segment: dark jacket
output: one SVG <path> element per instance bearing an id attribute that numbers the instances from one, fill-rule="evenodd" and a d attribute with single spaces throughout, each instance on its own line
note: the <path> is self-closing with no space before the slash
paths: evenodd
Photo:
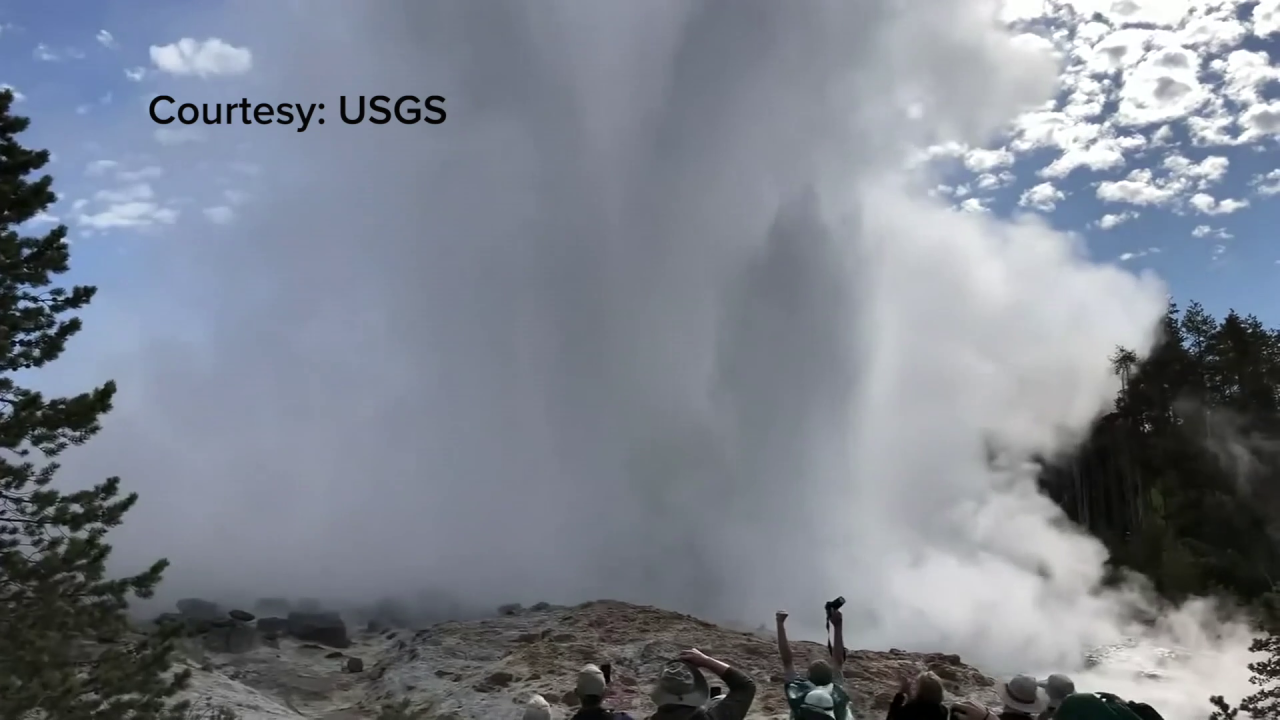
<path id="1" fill-rule="evenodd" d="M 695 717 L 702 717 L 711 720 L 743 720 L 752 705 L 756 691 L 756 685 L 750 677 L 738 669 L 730 667 L 721 678 L 727 687 L 727 694 L 709 710 L 705 711 L 697 708 L 670 706 L 660 708 L 651 716 L 649 720 L 688 720 Z"/>
<path id="2" fill-rule="evenodd" d="M 925 703 L 914 699 L 908 700 L 905 693 L 899 692 L 894 697 L 889 708 L 886 720 L 947 720 L 949 713 L 944 705 L 932 703 Z"/>

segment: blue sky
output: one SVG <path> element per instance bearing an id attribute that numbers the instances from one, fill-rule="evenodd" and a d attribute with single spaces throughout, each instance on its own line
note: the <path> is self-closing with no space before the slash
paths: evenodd
<path id="1" fill-rule="evenodd" d="M 1053 8 L 1033 0 L 1008 0 L 1004 20 L 1054 46 L 1064 62 L 1063 91 L 1053 107 L 1025 115 L 1013 124 L 1010 134 L 981 149 L 943 145 L 929 149 L 929 166 L 940 175 L 934 193 L 965 211 L 1041 214 L 1056 228 L 1081 234 L 1096 259 L 1154 271 L 1167 280 L 1177 300 L 1198 299 L 1219 314 L 1231 306 L 1279 324 L 1280 247 L 1275 244 L 1280 171 L 1276 140 L 1280 130 L 1280 17 L 1276 1 L 1204 4 L 1180 0 L 1129 4 L 1087 0 Z M 254 49 L 205 11 L 215 4 L 142 2 L 128 3 L 7 3 L 0 6 L 0 82 L 15 87 L 24 97 L 17 109 L 36 120 L 26 142 L 51 149 L 61 201 L 52 214 L 70 226 L 76 245 L 76 270 L 103 286 L 126 285 L 146 271 L 146 248 L 179 241 L 196 224 L 230 229 L 263 173 L 247 144 L 238 157 L 198 152 L 200 137 L 158 134 L 145 115 L 145 101 L 173 83 L 244 81 L 254 68 Z"/>

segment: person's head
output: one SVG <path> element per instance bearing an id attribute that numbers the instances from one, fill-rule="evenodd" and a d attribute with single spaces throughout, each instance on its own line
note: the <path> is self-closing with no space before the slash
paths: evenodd
<path id="1" fill-rule="evenodd" d="M 1003 714 L 1015 714 L 1027 716 L 1032 716 L 1045 710 L 1048 704 L 1047 695 L 1034 676 L 1020 674 L 1015 676 L 1007 681 L 997 683 L 995 690 L 1003 705 Z"/>
<path id="2" fill-rule="evenodd" d="M 549 703 L 540 695 L 536 694 L 528 700 L 523 716 L 523 720 L 551 720 L 551 709 Z"/>
<path id="3" fill-rule="evenodd" d="M 836 716 L 834 699 L 830 691 L 822 687 L 818 687 L 808 692 L 805 696 L 800 707 L 795 712 L 797 720 L 834 720 Z"/>
<path id="4" fill-rule="evenodd" d="M 671 706 L 701 708 L 706 704 L 710 696 L 708 683 L 699 669 L 691 664 L 676 659 L 665 663 L 650 694 L 651 701 L 659 708 Z"/>
<path id="5" fill-rule="evenodd" d="M 811 664 L 808 669 L 807 678 L 813 684 L 822 686 L 832 684 L 834 680 L 834 674 L 830 664 L 824 660 L 818 660 Z"/>
<path id="6" fill-rule="evenodd" d="M 937 704 L 942 704 L 944 699 L 944 689 L 940 678 L 932 672 L 925 671 L 919 674 L 914 680 L 912 692 L 912 699 L 920 703 Z"/>
<path id="7" fill-rule="evenodd" d="M 577 678 L 575 692 L 584 708 L 596 707 L 602 704 L 607 685 L 602 670 L 594 664 L 587 664 L 579 672 Z"/>
<path id="8" fill-rule="evenodd" d="M 1074 682 L 1066 674 L 1052 674 L 1039 684 L 1045 689 L 1048 701 L 1047 706 L 1048 711 L 1055 711 L 1067 697 L 1075 694 Z"/>

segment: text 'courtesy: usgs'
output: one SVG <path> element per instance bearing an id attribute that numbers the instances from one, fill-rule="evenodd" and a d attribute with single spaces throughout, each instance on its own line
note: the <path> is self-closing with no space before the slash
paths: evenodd
<path id="1" fill-rule="evenodd" d="M 304 132 L 314 124 L 325 125 L 325 103 L 251 103 L 246 97 L 234 102 L 210 103 L 179 102 L 170 95 L 158 95 L 149 104 L 150 119 L 157 124 L 168 125 L 175 122 L 185 125 L 267 125 L 296 126 L 296 132 Z M 420 124 L 438 125 L 446 121 L 445 98 L 437 95 L 422 97 L 406 95 L 393 99 L 386 95 L 362 96 L 352 98 L 340 96 L 338 104 L 340 121 L 349 125 L 368 123 L 380 126 L 394 122 L 407 125 Z"/>

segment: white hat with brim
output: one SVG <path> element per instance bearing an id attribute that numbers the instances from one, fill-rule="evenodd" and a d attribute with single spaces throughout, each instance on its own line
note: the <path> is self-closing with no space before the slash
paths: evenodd
<path id="1" fill-rule="evenodd" d="M 995 690 L 1004 707 L 1026 713 L 1040 713 L 1048 708 L 1048 697 L 1045 691 L 1034 677 L 1026 675 L 1018 675 L 1005 682 L 997 683 Z"/>

